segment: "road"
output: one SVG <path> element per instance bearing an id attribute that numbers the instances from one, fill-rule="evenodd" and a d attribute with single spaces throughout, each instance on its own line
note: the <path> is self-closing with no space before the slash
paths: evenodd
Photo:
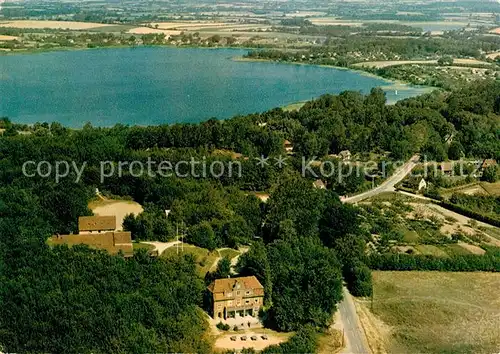
<path id="1" fill-rule="evenodd" d="M 381 193 L 386 192 L 390 192 L 395 191 L 395 185 L 404 179 L 406 175 L 410 173 L 411 171 L 416 165 L 419 159 L 419 155 L 415 155 L 402 166 L 397 169 L 392 176 L 391 176 L 385 181 L 380 185 L 375 188 L 360 194 L 350 197 L 342 199 L 342 202 L 346 203 L 350 203 L 354 204 L 366 199 L 373 197 Z"/>
<path id="2" fill-rule="evenodd" d="M 364 331 L 359 321 L 352 296 L 344 286 L 343 289 L 343 294 L 344 298 L 339 305 L 339 314 L 341 323 L 342 323 L 344 335 L 346 340 L 346 347 L 340 352 L 343 354 L 367 354 L 371 353 L 366 338 Z"/>
<path id="3" fill-rule="evenodd" d="M 164 242 L 155 241 L 147 242 L 146 243 L 145 241 L 141 243 L 152 245 L 155 246 L 155 250 L 159 253 L 157 254 L 160 255 L 167 249 L 173 246 L 181 243 L 180 241 Z"/>

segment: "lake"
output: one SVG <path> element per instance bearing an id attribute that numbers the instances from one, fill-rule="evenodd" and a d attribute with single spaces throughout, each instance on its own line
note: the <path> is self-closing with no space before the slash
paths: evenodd
<path id="1" fill-rule="evenodd" d="M 300 101 L 312 99 L 327 93 L 339 93 L 346 90 L 369 92 L 371 88 L 379 86 L 386 89 L 388 100 L 393 101 L 423 93 L 425 88 L 409 87 L 396 91 L 390 82 L 351 71 L 316 66 L 236 61 L 232 58 L 244 55 L 247 50 L 235 49 L 175 48 L 161 47 L 140 47 L 136 48 L 115 48 L 91 50 L 50 52 L 37 54 L 0 56 L 0 116 L 7 116 L 13 121 L 19 123 L 51 122 L 56 121 L 70 127 L 80 127 L 89 122 L 96 126 L 111 126 L 117 123 L 135 125 L 152 125 L 179 122 L 199 122 L 213 117 L 226 119 L 236 115 L 258 112 Z"/>

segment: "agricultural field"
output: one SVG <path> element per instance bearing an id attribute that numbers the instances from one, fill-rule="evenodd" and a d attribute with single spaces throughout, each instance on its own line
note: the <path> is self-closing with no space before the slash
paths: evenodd
<path id="1" fill-rule="evenodd" d="M 479 182 L 458 187 L 450 188 L 441 188 L 439 191 L 440 195 L 448 199 L 454 193 L 459 193 L 469 195 L 481 195 L 500 196 L 500 182 L 495 183 Z"/>
<path id="2" fill-rule="evenodd" d="M 431 255 L 441 257 L 470 254 L 483 255 L 485 251 L 482 246 L 500 247 L 500 237 L 494 237 L 500 233 L 500 229 L 469 218 L 451 211 L 429 201 L 395 193 L 387 193 L 360 204 L 362 217 L 365 221 L 364 227 L 372 236 L 372 240 L 369 244 L 370 252 L 391 252 L 413 254 Z"/>
<path id="3" fill-rule="evenodd" d="M 113 26 L 108 24 L 85 22 L 61 21 L 50 21 L 28 20 L 18 20 L 12 21 L 0 22 L 0 27 L 6 27 L 24 29 L 56 29 L 83 30 L 87 30 L 102 27 L 108 27 Z"/>
<path id="4" fill-rule="evenodd" d="M 500 298 L 496 290 L 500 288 L 500 273 L 480 273 L 424 272 L 390 272 L 374 271 L 373 276 L 374 290 L 373 305 L 369 299 L 358 299 L 356 304 L 373 353 L 497 353 L 500 347 Z"/>

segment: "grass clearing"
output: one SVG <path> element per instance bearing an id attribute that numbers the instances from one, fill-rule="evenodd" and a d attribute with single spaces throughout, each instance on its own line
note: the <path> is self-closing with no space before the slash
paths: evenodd
<path id="1" fill-rule="evenodd" d="M 317 352 L 320 354 L 331 354 L 335 353 L 341 349 L 343 344 L 342 331 L 335 329 L 331 328 L 325 333 L 321 333 L 318 337 L 318 347 Z"/>
<path id="2" fill-rule="evenodd" d="M 500 182 L 492 183 L 482 182 L 480 185 L 487 193 L 493 196 L 500 196 Z"/>
<path id="3" fill-rule="evenodd" d="M 218 251 L 210 252 L 209 250 L 192 245 L 185 244 L 182 246 L 176 247 L 176 246 L 168 248 L 162 253 L 161 257 L 168 258 L 172 257 L 176 257 L 183 254 L 191 254 L 194 256 L 198 270 L 198 274 L 202 277 L 209 271 L 211 267 L 214 262 L 218 257 Z"/>
<path id="4" fill-rule="evenodd" d="M 240 252 L 236 250 L 228 248 L 224 248 L 224 249 L 219 250 L 220 257 L 222 258 L 226 257 L 227 258 L 232 259 L 237 256 L 240 255 Z"/>
<path id="5" fill-rule="evenodd" d="M 145 249 L 149 251 L 152 251 L 156 248 L 152 245 L 143 243 L 133 243 L 133 246 L 134 252 L 140 249 Z"/>
<path id="6" fill-rule="evenodd" d="M 448 257 L 448 253 L 446 252 L 442 249 L 436 246 L 432 245 L 416 245 L 415 248 L 418 252 L 424 255 L 431 255 L 441 257 Z"/>
<path id="7" fill-rule="evenodd" d="M 374 287 L 373 316 L 389 328 L 388 333 L 381 333 L 382 339 L 387 345 L 387 352 L 424 353 L 497 353 L 500 346 L 500 297 L 497 292 L 500 287 L 500 273 L 469 273 L 437 272 L 387 272 L 375 271 L 373 273 Z M 358 300 L 358 304 L 366 310 L 371 307 L 369 301 Z M 375 345 L 369 337 L 370 346 Z"/>

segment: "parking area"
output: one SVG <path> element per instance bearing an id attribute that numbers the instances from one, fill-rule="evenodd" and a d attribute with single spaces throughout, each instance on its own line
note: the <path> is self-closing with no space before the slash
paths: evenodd
<path id="1" fill-rule="evenodd" d="M 262 350 L 271 345 L 276 345 L 287 341 L 291 334 L 283 333 L 271 333 L 272 331 L 261 332 L 261 331 L 243 331 L 241 332 L 234 332 L 222 335 L 218 337 L 215 343 L 215 347 L 221 349 L 228 349 L 239 350 L 245 348 L 252 348 L 256 350 Z"/>

